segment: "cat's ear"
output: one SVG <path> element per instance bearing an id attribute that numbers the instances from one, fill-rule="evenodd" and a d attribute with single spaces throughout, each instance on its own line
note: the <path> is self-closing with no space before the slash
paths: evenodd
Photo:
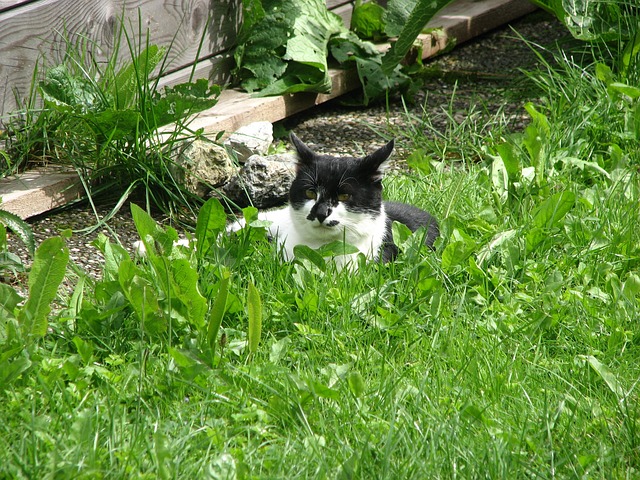
<path id="1" fill-rule="evenodd" d="M 384 175 L 389 163 L 389 158 L 394 148 L 394 140 L 392 139 L 389 143 L 363 158 L 362 163 L 363 167 L 367 169 L 371 174 L 372 181 L 380 181 Z"/>
<path id="2" fill-rule="evenodd" d="M 312 163 L 315 157 L 315 153 L 306 145 L 292 132 L 290 134 L 290 139 L 297 151 L 299 156 L 300 162 L 304 164 Z"/>

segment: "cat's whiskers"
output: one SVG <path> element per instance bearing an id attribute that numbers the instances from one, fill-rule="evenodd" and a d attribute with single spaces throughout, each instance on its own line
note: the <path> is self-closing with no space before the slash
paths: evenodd
<path id="1" fill-rule="evenodd" d="M 357 181 L 354 176 L 345 177 L 349 172 L 344 171 L 346 172 L 343 172 L 338 183 L 338 188 L 343 187 L 343 186 L 348 184 L 351 182 L 357 182 Z"/>

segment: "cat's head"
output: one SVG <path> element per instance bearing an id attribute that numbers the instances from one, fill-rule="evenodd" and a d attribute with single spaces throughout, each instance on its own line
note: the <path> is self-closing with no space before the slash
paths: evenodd
<path id="1" fill-rule="evenodd" d="M 374 152 L 364 157 L 335 157 L 327 155 L 320 155 L 314 152 L 300 140 L 295 134 L 291 133 L 291 140 L 298 153 L 297 173 L 290 190 L 290 204 L 300 221 L 308 222 L 308 226 L 313 227 L 326 232 L 326 236 L 331 236 L 330 230 L 340 232 L 345 229 L 355 231 L 365 226 L 361 223 L 377 218 L 380 214 L 382 206 L 382 178 L 390 155 L 394 147 L 394 140 Z"/>

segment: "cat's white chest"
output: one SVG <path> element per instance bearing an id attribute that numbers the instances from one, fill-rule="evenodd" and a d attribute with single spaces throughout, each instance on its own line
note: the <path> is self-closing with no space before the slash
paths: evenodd
<path id="1" fill-rule="evenodd" d="M 386 215 L 383 208 L 377 215 L 370 214 L 349 212 L 341 206 L 335 209 L 330 218 L 338 222 L 335 226 L 324 225 L 317 221 L 311 221 L 306 218 L 309 210 L 305 209 L 297 210 L 289 206 L 280 209 L 259 213 L 258 219 L 270 222 L 268 229 L 269 233 L 275 240 L 281 249 L 286 260 L 292 260 L 294 256 L 294 247 L 298 245 L 305 245 L 311 248 L 316 249 L 335 241 L 342 241 L 354 246 L 369 259 L 377 259 L 383 242 L 386 230 Z M 357 267 L 356 258 L 358 254 L 351 254 L 333 257 L 335 262 L 340 268 L 349 263 L 353 267 Z"/>

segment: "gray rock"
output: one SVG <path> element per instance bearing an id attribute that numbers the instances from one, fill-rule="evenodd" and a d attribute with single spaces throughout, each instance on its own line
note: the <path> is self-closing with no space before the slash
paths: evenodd
<path id="1" fill-rule="evenodd" d="M 218 187 L 226 183 L 237 174 L 238 169 L 227 153 L 226 149 L 210 141 L 199 139 L 187 142 L 178 148 L 171 171 L 177 181 L 184 185 L 189 191 L 203 198 L 213 187 Z"/>
<path id="2" fill-rule="evenodd" d="M 265 155 L 273 141 L 273 127 L 271 123 L 266 121 L 262 121 L 249 124 L 240 128 L 225 141 L 225 144 L 235 151 L 237 158 L 240 163 L 244 163 L 253 155 Z"/>
<path id="3" fill-rule="evenodd" d="M 270 208 L 285 203 L 288 198 L 288 192 L 292 181 L 295 175 L 295 165 L 298 157 L 293 154 L 278 154 L 263 157 L 256 155 L 251 156 L 243 166 L 237 176 L 232 179 L 223 189 L 225 195 L 231 200 L 241 207 L 252 205 L 258 208 Z"/>

